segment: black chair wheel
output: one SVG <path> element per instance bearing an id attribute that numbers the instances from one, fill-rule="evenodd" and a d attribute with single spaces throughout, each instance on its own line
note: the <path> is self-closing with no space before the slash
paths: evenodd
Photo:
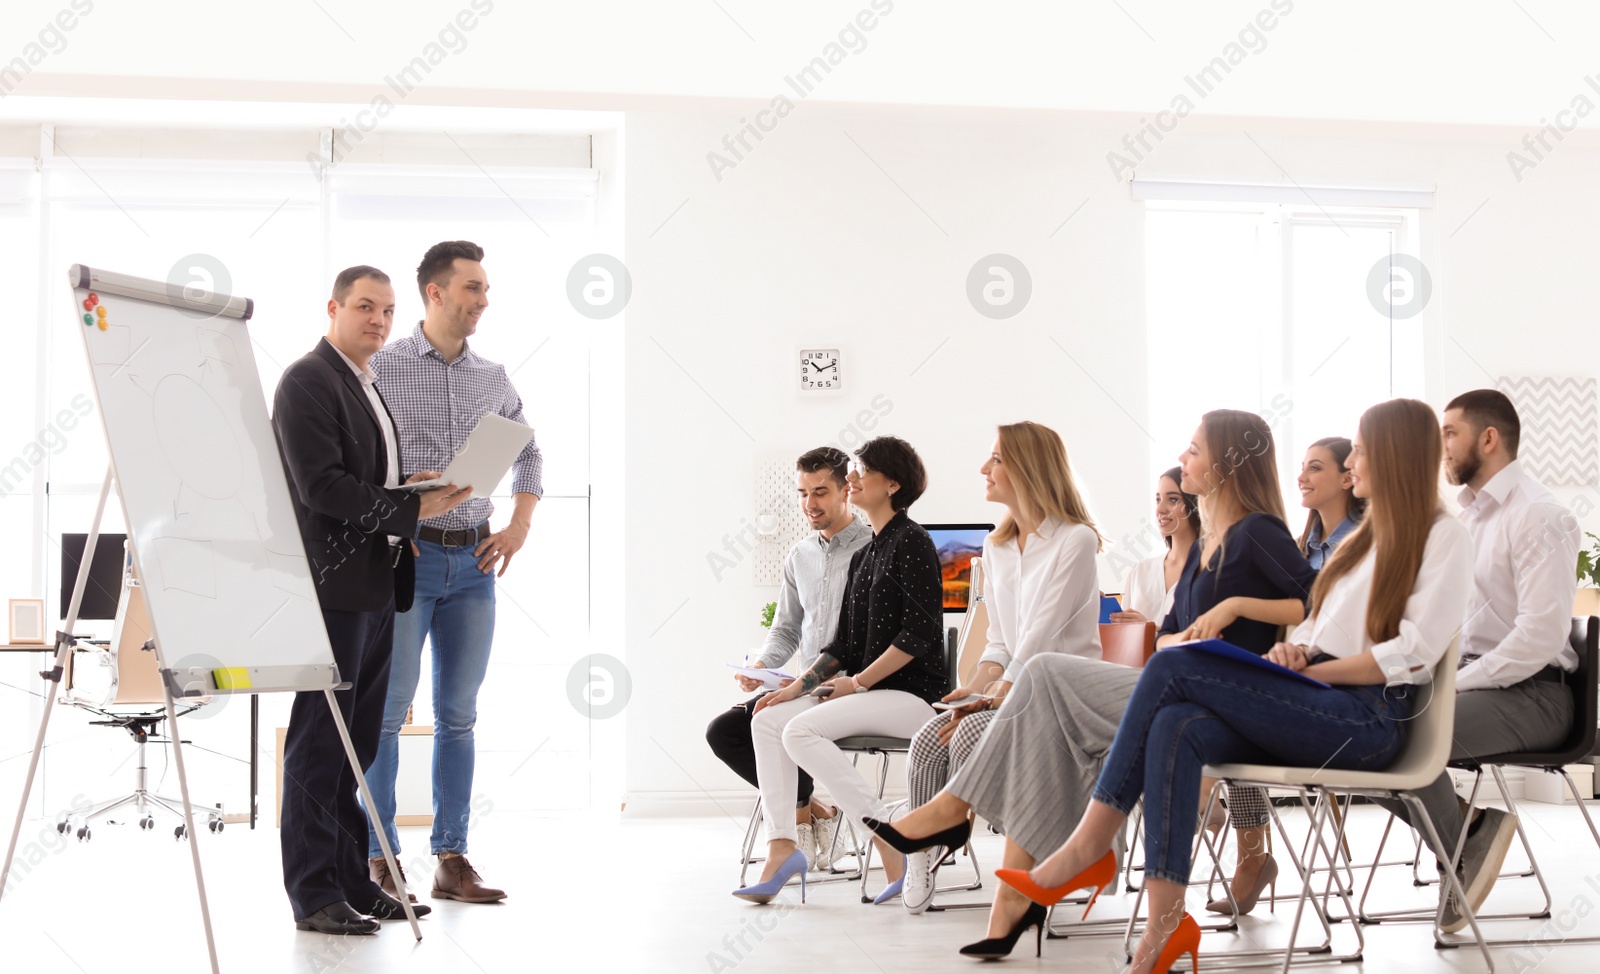
<path id="1" fill-rule="evenodd" d="M 223 831 L 225 823 L 219 819 L 212 819 L 208 824 L 209 830 L 214 833 L 220 833 Z"/>
<path id="2" fill-rule="evenodd" d="M 174 830 L 174 834 L 175 840 L 181 840 L 187 837 L 187 830 L 185 824 L 179 824 Z"/>
<path id="3" fill-rule="evenodd" d="M 76 838 L 81 842 L 87 842 L 92 836 L 92 831 L 86 826 L 81 826 L 76 832 Z"/>
<path id="4" fill-rule="evenodd" d="M 58 822 L 56 827 L 59 834 L 67 834 L 71 829 L 69 822 L 65 821 Z"/>

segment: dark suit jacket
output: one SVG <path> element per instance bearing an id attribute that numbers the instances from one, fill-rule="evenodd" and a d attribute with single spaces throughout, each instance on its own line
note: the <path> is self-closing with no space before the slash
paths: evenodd
<path id="1" fill-rule="evenodd" d="M 358 378 L 325 337 L 314 350 L 293 363 L 285 372 L 275 392 L 272 420 L 320 604 L 325 610 L 372 611 L 384 608 L 393 593 L 397 612 L 410 608 L 414 589 L 414 561 L 410 545 L 403 542 L 400 565 L 392 567 L 387 535 L 409 539 L 416 531 L 421 500 L 417 494 L 384 488 L 386 457 L 381 425 Z"/>

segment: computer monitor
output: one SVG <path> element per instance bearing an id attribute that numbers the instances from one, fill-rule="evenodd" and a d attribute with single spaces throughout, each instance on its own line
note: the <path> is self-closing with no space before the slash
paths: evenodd
<path id="1" fill-rule="evenodd" d="M 974 557 L 981 555 L 984 541 L 987 535 L 994 530 L 995 524 L 966 523 L 962 524 L 923 524 L 932 538 L 939 554 L 943 584 L 943 611 L 950 613 L 966 613 L 969 604 L 971 562 Z"/>
<path id="2" fill-rule="evenodd" d="M 125 564 L 125 534 L 102 534 L 98 536 L 78 615 L 79 620 L 114 620 L 118 606 Z M 87 534 L 63 534 L 61 540 L 61 572 L 60 619 L 66 619 L 87 539 Z"/>

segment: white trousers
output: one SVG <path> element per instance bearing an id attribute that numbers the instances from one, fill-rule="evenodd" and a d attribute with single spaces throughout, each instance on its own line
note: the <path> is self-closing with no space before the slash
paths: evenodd
<path id="1" fill-rule="evenodd" d="M 796 766 L 803 768 L 834 798 L 843 813 L 858 825 L 863 817 L 887 819 L 887 807 L 853 765 L 851 759 L 833 743 L 839 739 L 861 735 L 910 738 L 936 713 L 927 702 L 912 694 L 896 690 L 874 690 L 822 702 L 808 695 L 764 708 L 752 721 L 752 737 L 768 841 L 798 838 L 793 811 L 797 802 Z"/>

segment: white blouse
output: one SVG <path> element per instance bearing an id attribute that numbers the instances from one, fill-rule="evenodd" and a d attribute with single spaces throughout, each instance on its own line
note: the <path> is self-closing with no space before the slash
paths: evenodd
<path id="1" fill-rule="evenodd" d="M 1288 641 L 1334 657 L 1346 658 L 1370 651 L 1387 676 L 1386 684 L 1421 684 L 1430 682 L 1433 670 L 1461 629 L 1473 583 L 1473 543 L 1466 529 L 1454 518 L 1441 512 L 1431 527 L 1416 580 L 1406 604 L 1397 637 L 1375 645 L 1368 634 L 1366 616 L 1375 572 L 1376 552 L 1370 549 L 1359 565 L 1339 579 L 1327 594 L 1317 612 L 1294 629 Z"/>
<path id="2" fill-rule="evenodd" d="M 1172 589 L 1166 585 L 1164 563 L 1166 555 L 1164 553 L 1140 561 L 1131 570 L 1125 582 L 1119 601 L 1124 611 L 1137 611 L 1159 626 L 1169 611 L 1172 603 Z"/>
<path id="3" fill-rule="evenodd" d="M 1003 681 L 1015 682 L 1027 660 L 1043 652 L 1062 652 L 1099 660 L 1102 652 L 1098 636 L 1099 602 L 1096 561 L 1098 537 L 1092 527 L 1048 518 L 1020 552 L 1015 539 L 999 545 L 986 537 L 983 551 L 985 601 L 989 614 L 988 644 L 979 662 L 995 662 L 1004 667 Z"/>

